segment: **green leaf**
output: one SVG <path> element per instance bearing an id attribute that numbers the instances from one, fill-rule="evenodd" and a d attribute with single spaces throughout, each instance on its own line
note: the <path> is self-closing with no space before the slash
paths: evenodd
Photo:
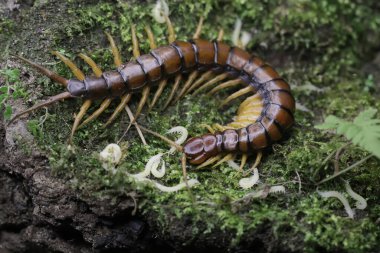
<path id="1" fill-rule="evenodd" d="M 5 110 L 4 113 L 4 119 L 9 120 L 11 118 L 12 112 L 12 107 L 8 105 L 7 105 Z"/>
<path id="2" fill-rule="evenodd" d="M 324 123 L 315 127 L 318 129 L 326 130 L 327 129 L 335 129 L 337 133 L 345 136 L 346 138 L 362 148 L 380 158 L 380 119 L 374 119 L 377 112 L 373 107 L 362 112 L 351 122 L 341 119 L 331 115 L 326 118 Z"/>

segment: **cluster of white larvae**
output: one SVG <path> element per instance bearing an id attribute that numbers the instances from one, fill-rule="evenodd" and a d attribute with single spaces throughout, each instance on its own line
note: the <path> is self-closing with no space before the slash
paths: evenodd
<path id="1" fill-rule="evenodd" d="M 192 187 L 200 182 L 195 179 L 191 179 L 187 180 L 187 185 L 184 181 L 174 186 L 166 186 L 159 183 L 147 177 L 151 175 L 156 178 L 161 178 L 165 176 L 166 172 L 166 167 L 165 162 L 162 157 L 166 154 L 172 154 L 177 150 L 173 147 L 166 153 L 160 153 L 150 158 L 146 164 L 144 170 L 139 173 L 135 174 L 131 174 L 126 171 L 126 175 L 132 177 L 137 181 L 142 182 L 149 183 L 153 185 L 158 189 L 164 192 L 174 192 L 180 190 L 187 186 Z M 113 173 L 116 173 L 116 167 L 120 161 L 122 157 L 122 152 L 120 147 L 116 144 L 110 144 L 100 153 L 99 157 L 102 163 L 103 168 Z M 185 142 L 188 135 L 188 131 L 183 127 L 179 126 L 171 129 L 166 133 L 172 134 L 176 132 L 180 136 L 176 139 L 175 143 L 179 145 Z M 160 163 L 161 165 L 160 169 L 159 169 Z"/>

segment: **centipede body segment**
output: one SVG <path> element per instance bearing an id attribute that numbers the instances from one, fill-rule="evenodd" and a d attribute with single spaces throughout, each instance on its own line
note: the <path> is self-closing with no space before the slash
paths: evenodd
<path id="1" fill-rule="evenodd" d="M 292 126 L 294 119 L 295 102 L 287 82 L 270 66 L 257 56 L 252 55 L 240 48 L 231 46 L 219 40 L 209 41 L 198 38 L 200 30 L 196 32 L 195 39 L 187 41 L 174 41 L 175 35 L 168 17 L 167 22 L 169 29 L 169 45 L 156 47 L 153 35 L 149 28 L 146 28 L 152 50 L 147 54 L 140 55 L 136 35 L 132 26 L 133 40 L 133 52 L 135 59 L 122 65 L 120 54 L 111 36 L 107 34 L 112 50 L 117 68 L 113 71 L 102 71 L 88 56 L 81 54 L 80 57 L 93 68 L 95 76 L 86 76 L 68 59 L 59 53 L 54 52 L 73 72 L 76 78 L 68 80 L 28 60 L 21 58 L 52 79 L 66 86 L 67 91 L 58 95 L 15 116 L 13 120 L 26 113 L 47 105 L 64 98 L 83 98 L 85 101 L 74 122 L 71 139 L 78 126 L 82 127 L 100 115 L 110 104 L 114 100 L 121 98 L 121 102 L 106 125 L 110 124 L 136 93 L 142 95 L 135 117 L 139 115 L 145 105 L 151 91 L 158 87 L 149 108 L 152 109 L 159 98 L 164 88 L 169 87 L 169 79 L 175 79 L 174 86 L 171 86 L 172 94 L 166 102 L 165 107 L 188 93 L 208 92 L 213 95 L 220 90 L 235 87 L 242 87 L 220 103 L 224 105 L 239 97 L 249 95 L 241 104 L 233 121 L 225 126 L 218 125 L 208 126 L 210 133 L 189 139 L 182 149 L 191 164 L 203 166 L 215 163 L 219 163 L 232 158 L 238 153 L 243 154 L 242 165 L 248 154 L 258 152 L 282 138 L 285 132 Z M 81 123 L 82 119 L 94 100 L 104 100 L 97 110 Z M 187 75 L 188 79 L 181 88 L 181 82 Z"/>

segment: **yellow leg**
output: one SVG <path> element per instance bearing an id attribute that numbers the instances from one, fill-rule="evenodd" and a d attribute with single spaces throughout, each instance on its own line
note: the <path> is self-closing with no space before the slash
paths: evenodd
<path id="1" fill-rule="evenodd" d="M 168 28 L 168 34 L 169 32 L 168 38 L 168 42 L 171 43 L 175 41 L 176 37 L 174 29 L 172 24 L 168 16 L 165 16 L 166 23 Z"/>
<path id="2" fill-rule="evenodd" d="M 242 156 L 241 162 L 239 170 L 242 172 L 247 160 L 248 156 L 245 152 Z"/>
<path id="3" fill-rule="evenodd" d="M 155 42 L 155 40 L 153 32 L 151 30 L 150 26 L 145 26 L 145 30 L 147 34 L 150 46 L 150 49 L 155 49 L 157 46 Z"/>
<path id="4" fill-rule="evenodd" d="M 86 55 L 82 53 L 80 53 L 79 56 L 81 58 L 91 67 L 96 77 L 101 77 L 102 73 L 102 71 L 92 59 Z"/>
<path id="5" fill-rule="evenodd" d="M 242 80 L 240 79 L 233 79 L 235 80 L 231 80 L 218 85 L 209 92 L 208 91 L 208 95 L 212 95 L 221 90 L 227 88 L 234 87 L 242 83 Z"/>
<path id="6" fill-rule="evenodd" d="M 120 103 L 115 110 L 108 120 L 104 125 L 103 127 L 105 128 L 106 127 L 113 122 L 113 121 L 119 114 L 124 108 L 130 100 L 132 96 L 131 94 L 126 94 L 121 97 L 121 101 Z"/>
<path id="7" fill-rule="evenodd" d="M 77 128 L 79 124 L 86 112 L 89 108 L 91 105 L 92 101 L 88 99 L 89 100 L 85 100 L 85 101 L 81 107 L 79 112 L 76 116 L 74 122 L 71 133 L 69 140 L 70 145 L 72 143 L 72 139 Z"/>
<path id="8" fill-rule="evenodd" d="M 215 131 L 210 125 L 206 124 L 201 124 L 198 126 L 206 128 L 210 133 L 214 134 L 215 132 Z"/>
<path id="9" fill-rule="evenodd" d="M 70 60 L 63 55 L 61 54 L 57 51 L 52 51 L 52 53 L 62 60 L 66 66 L 68 66 L 73 73 L 76 78 L 82 81 L 85 79 L 85 76 L 83 72 Z"/>
<path id="10" fill-rule="evenodd" d="M 111 47 L 112 53 L 114 57 L 114 64 L 118 67 L 122 65 L 122 62 L 120 53 L 113 38 L 110 34 L 106 32 L 107 33 L 105 33 L 109 41 Z"/>
<path id="11" fill-rule="evenodd" d="M 136 58 L 138 58 L 140 55 L 139 45 L 136 33 L 135 27 L 134 23 L 133 25 L 131 25 L 132 44 L 133 50 L 133 56 Z"/>
<path id="12" fill-rule="evenodd" d="M 218 156 L 212 157 L 210 158 L 195 168 L 198 169 L 205 167 L 214 163 L 221 159 L 221 155 L 216 155 Z"/>
<path id="13" fill-rule="evenodd" d="M 193 95 L 195 95 L 202 91 L 202 90 L 207 89 L 210 87 L 211 87 L 220 81 L 221 81 L 227 78 L 228 76 L 227 72 L 222 74 L 220 74 L 215 77 L 204 84 L 200 87 L 194 91 Z"/>
<path id="14" fill-rule="evenodd" d="M 162 80 L 159 84 L 155 94 L 152 102 L 149 107 L 149 109 L 152 109 L 154 105 L 155 105 L 162 93 L 167 84 L 167 79 L 163 79 L 165 80 Z"/>
<path id="15" fill-rule="evenodd" d="M 174 104 L 175 103 L 183 96 L 188 89 L 193 83 L 193 82 L 198 75 L 198 73 L 197 71 L 193 71 L 189 76 L 186 82 L 179 93 L 178 97 L 174 100 Z"/>
<path id="16" fill-rule="evenodd" d="M 258 168 L 256 167 L 260 164 L 262 157 L 263 154 L 260 150 L 257 154 L 254 164 L 252 167 L 253 168 Z"/>
<path id="17" fill-rule="evenodd" d="M 172 89 L 170 94 L 163 108 L 163 110 L 165 110 L 172 100 L 175 94 L 178 89 L 180 82 L 182 79 L 182 75 L 177 75 L 175 79 L 175 82 Z"/>
<path id="18" fill-rule="evenodd" d="M 222 41 L 224 34 L 224 30 L 221 28 L 219 31 L 217 39 L 217 41 Z"/>
<path id="19" fill-rule="evenodd" d="M 213 76 L 213 74 L 212 70 L 209 70 L 204 73 L 192 84 L 190 88 L 189 88 L 187 93 L 188 93 L 197 88 Z"/>
<path id="20" fill-rule="evenodd" d="M 221 104 L 221 106 L 223 106 L 228 103 L 232 100 L 237 98 L 248 93 L 253 91 L 253 88 L 251 86 L 247 86 L 247 87 L 240 90 L 234 93 L 225 99 Z"/>
<path id="21" fill-rule="evenodd" d="M 111 102 L 114 99 L 110 98 L 106 98 L 101 104 L 99 108 L 91 115 L 79 125 L 78 129 L 81 128 L 90 122 L 94 120 L 98 117 L 99 117 L 101 113 L 105 111 L 109 106 Z"/>
<path id="22" fill-rule="evenodd" d="M 148 98 L 150 91 L 150 86 L 145 86 L 142 91 L 142 97 L 140 101 L 139 102 L 136 112 L 134 116 L 134 120 L 136 121 L 142 110 Z"/>
<path id="23" fill-rule="evenodd" d="M 204 18 L 202 17 L 200 17 L 196 30 L 193 36 L 193 39 L 199 39 L 201 32 L 203 24 Z"/>
<path id="24" fill-rule="evenodd" d="M 230 160 L 234 160 L 235 156 L 234 154 L 230 153 L 228 154 L 222 158 L 222 159 L 212 166 L 213 168 L 218 166 L 223 163 Z"/>

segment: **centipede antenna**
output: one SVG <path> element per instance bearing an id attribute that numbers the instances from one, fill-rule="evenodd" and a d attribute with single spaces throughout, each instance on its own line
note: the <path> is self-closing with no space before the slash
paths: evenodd
<path id="1" fill-rule="evenodd" d="M 183 147 L 179 145 L 173 141 L 162 135 L 158 133 L 148 129 L 140 125 L 139 124 L 140 129 L 153 135 L 168 143 L 170 145 L 176 148 L 178 152 L 183 152 Z"/>
<path id="2" fill-rule="evenodd" d="M 64 92 L 57 95 L 51 97 L 44 101 L 33 106 L 28 109 L 21 112 L 15 115 L 7 124 L 8 125 L 9 125 L 14 122 L 17 118 L 21 117 L 21 116 L 39 109 L 40 108 L 48 106 L 56 102 L 64 99 L 74 97 L 68 92 Z"/>
<path id="3" fill-rule="evenodd" d="M 65 87 L 67 87 L 69 81 L 63 77 L 54 72 L 51 71 L 42 66 L 27 59 L 21 56 L 16 56 L 16 57 L 34 68 L 44 75 L 57 82 L 61 84 Z"/>

